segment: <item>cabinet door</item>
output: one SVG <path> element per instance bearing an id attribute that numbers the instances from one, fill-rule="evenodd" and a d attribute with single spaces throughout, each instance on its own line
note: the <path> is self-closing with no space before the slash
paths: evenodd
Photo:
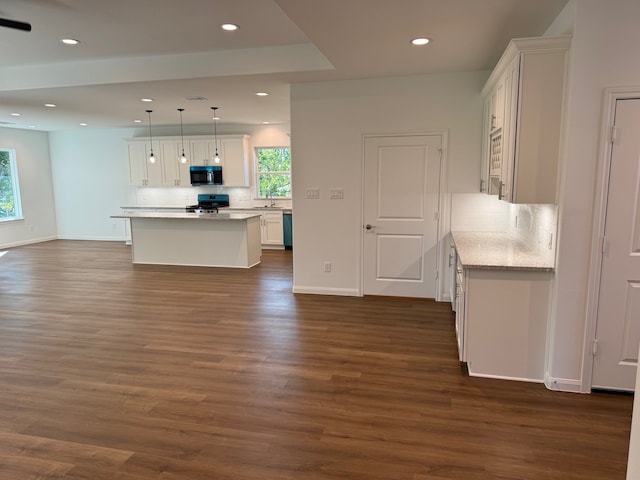
<path id="1" fill-rule="evenodd" d="M 213 139 L 207 138 L 203 139 L 192 139 L 189 141 L 190 151 L 190 164 L 199 166 L 208 165 L 214 165 L 215 143 Z M 223 178 L 224 176 L 224 170 L 223 172 Z"/>
<path id="2" fill-rule="evenodd" d="M 153 141 L 153 152 L 156 159 L 155 164 L 148 161 L 151 152 L 147 149 L 147 169 L 148 179 L 147 186 L 165 186 L 165 176 L 162 152 L 159 142 Z M 147 143 L 144 148 L 149 148 Z"/>
<path id="3" fill-rule="evenodd" d="M 189 144 L 185 141 L 185 156 L 188 160 L 184 163 L 181 162 L 182 152 L 182 144 L 181 140 L 161 140 L 160 143 L 162 155 L 164 171 L 165 182 L 167 186 L 190 186 L 190 176 L 189 169 L 190 165 L 189 156 Z"/>
<path id="4" fill-rule="evenodd" d="M 277 245 L 279 246 L 284 245 L 283 224 L 283 216 L 281 211 L 266 211 L 262 213 L 261 224 L 262 244 L 267 245 Z"/>
<path id="5" fill-rule="evenodd" d="M 490 154 L 489 147 L 490 123 L 490 98 L 486 97 L 483 103 L 483 125 L 482 148 L 481 164 L 480 185 L 480 193 L 488 193 L 489 173 L 489 158 Z"/>
<path id="6" fill-rule="evenodd" d="M 145 144 L 142 142 L 128 142 L 129 166 L 129 185 L 144 186 L 148 183 L 147 168 L 147 160 Z"/>
<path id="7" fill-rule="evenodd" d="M 220 153 L 223 163 L 223 183 L 227 186 L 249 186 L 249 166 L 248 143 L 246 135 L 237 137 L 220 137 Z"/>
<path id="8" fill-rule="evenodd" d="M 514 171 L 514 161 L 516 154 L 517 139 L 516 139 L 519 102 L 520 64 L 521 58 L 518 54 L 509 65 L 505 73 L 505 91 L 506 95 L 505 108 L 505 116 L 503 128 L 503 162 L 500 174 L 500 187 L 499 198 L 509 201 L 513 201 L 514 183 L 513 185 Z"/>

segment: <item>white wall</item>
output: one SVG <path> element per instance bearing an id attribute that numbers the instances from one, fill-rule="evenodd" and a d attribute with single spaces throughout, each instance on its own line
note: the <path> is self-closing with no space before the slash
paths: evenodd
<path id="1" fill-rule="evenodd" d="M 119 240 L 124 239 L 124 224 L 122 220 L 108 218 L 112 215 L 119 213 L 121 205 L 126 205 L 129 201 L 127 156 L 128 152 L 125 139 L 133 134 L 134 129 L 78 129 L 50 133 L 50 143 L 56 211 L 58 222 L 58 237 L 64 239 Z"/>
<path id="2" fill-rule="evenodd" d="M 479 94 L 488 72 L 461 73 L 292 85 L 291 110 L 293 174 L 294 239 L 294 291 L 351 295 L 357 295 L 360 290 L 362 188 L 362 151 L 363 135 L 408 132 L 426 132 L 447 129 L 449 134 L 448 165 L 448 192 L 473 192 L 478 190 L 480 163 L 482 102 Z M 344 200 L 328 200 L 329 188 L 343 188 Z M 305 190 L 312 187 L 320 189 L 320 200 L 305 200 Z M 332 262 L 332 272 L 325 273 L 322 266 L 325 261 Z"/>
<path id="3" fill-rule="evenodd" d="M 6 221 L 0 222 L 0 248 L 56 239 L 56 213 L 54 209 L 54 199 L 52 185 L 52 178 L 49 153 L 49 138 L 47 132 L 42 132 L 9 128 L 0 128 L 0 148 L 15 149 L 24 220 Z"/>
<path id="4" fill-rule="evenodd" d="M 574 35 L 571 50 L 568 111 L 559 196 L 559 237 L 551 332 L 553 347 L 549 357 L 549 381 L 555 381 L 562 389 L 580 389 L 587 380 L 582 376 L 590 373 L 582 370 L 592 226 L 594 214 L 595 182 L 599 161 L 599 144 L 603 95 L 605 87 L 640 85 L 640 63 L 635 61 L 640 44 L 640 30 L 637 25 L 640 14 L 640 3 L 636 0 L 618 0 L 603 2 L 599 0 L 581 0 L 568 6 L 575 9 Z"/>

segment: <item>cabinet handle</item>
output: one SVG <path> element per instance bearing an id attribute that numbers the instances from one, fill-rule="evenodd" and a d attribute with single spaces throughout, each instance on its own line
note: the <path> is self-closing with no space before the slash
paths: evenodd
<path id="1" fill-rule="evenodd" d="M 491 116 L 491 130 L 493 130 L 495 128 L 496 124 L 496 116 L 497 115 L 493 114 Z"/>
<path id="2" fill-rule="evenodd" d="M 500 182 L 498 196 L 499 200 L 500 200 L 504 199 L 504 195 L 503 191 L 504 183 L 502 182 Z"/>
<path id="3" fill-rule="evenodd" d="M 480 193 L 481 193 L 485 192 L 485 188 L 484 183 L 485 185 L 485 181 L 484 179 L 480 179 Z"/>

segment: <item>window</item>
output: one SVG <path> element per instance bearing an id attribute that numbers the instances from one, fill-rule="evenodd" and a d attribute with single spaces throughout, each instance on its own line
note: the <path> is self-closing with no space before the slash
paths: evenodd
<path id="1" fill-rule="evenodd" d="M 262 148 L 256 148 L 256 153 L 257 191 L 258 197 L 283 198 L 291 198 L 291 156 L 289 147 L 278 147 Z"/>
<path id="2" fill-rule="evenodd" d="M 0 149 L 0 221 L 18 219 L 22 218 L 17 170 L 14 150 Z"/>

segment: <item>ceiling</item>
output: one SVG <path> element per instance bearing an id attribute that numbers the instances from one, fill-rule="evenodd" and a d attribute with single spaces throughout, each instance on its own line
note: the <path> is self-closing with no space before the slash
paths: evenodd
<path id="1" fill-rule="evenodd" d="M 147 109 L 152 109 L 152 125 L 176 125 L 180 123 L 178 108 L 184 108 L 184 125 L 211 123 L 213 105 L 219 108 L 220 124 L 258 125 L 264 123 L 289 124 L 289 86 L 293 83 L 491 69 L 511 38 L 541 35 L 568 1 L 566 0 L 181 0 L 0 0 L 0 17 L 31 23 L 32 32 L 0 27 L 0 126 L 51 131 L 78 128 L 85 122 L 89 128 L 132 127 L 137 119 L 148 125 Z M 428 46 L 417 47 L 410 44 L 411 38 L 424 35 L 432 40 Z M 224 32 L 219 25 L 233 22 L 241 27 L 235 32 Z M 72 47 L 61 43 L 61 38 L 76 38 L 80 43 Z M 155 99 L 152 103 L 141 102 L 142 97 Z M 256 96 L 256 92 L 269 92 L 264 98 Z"/>

